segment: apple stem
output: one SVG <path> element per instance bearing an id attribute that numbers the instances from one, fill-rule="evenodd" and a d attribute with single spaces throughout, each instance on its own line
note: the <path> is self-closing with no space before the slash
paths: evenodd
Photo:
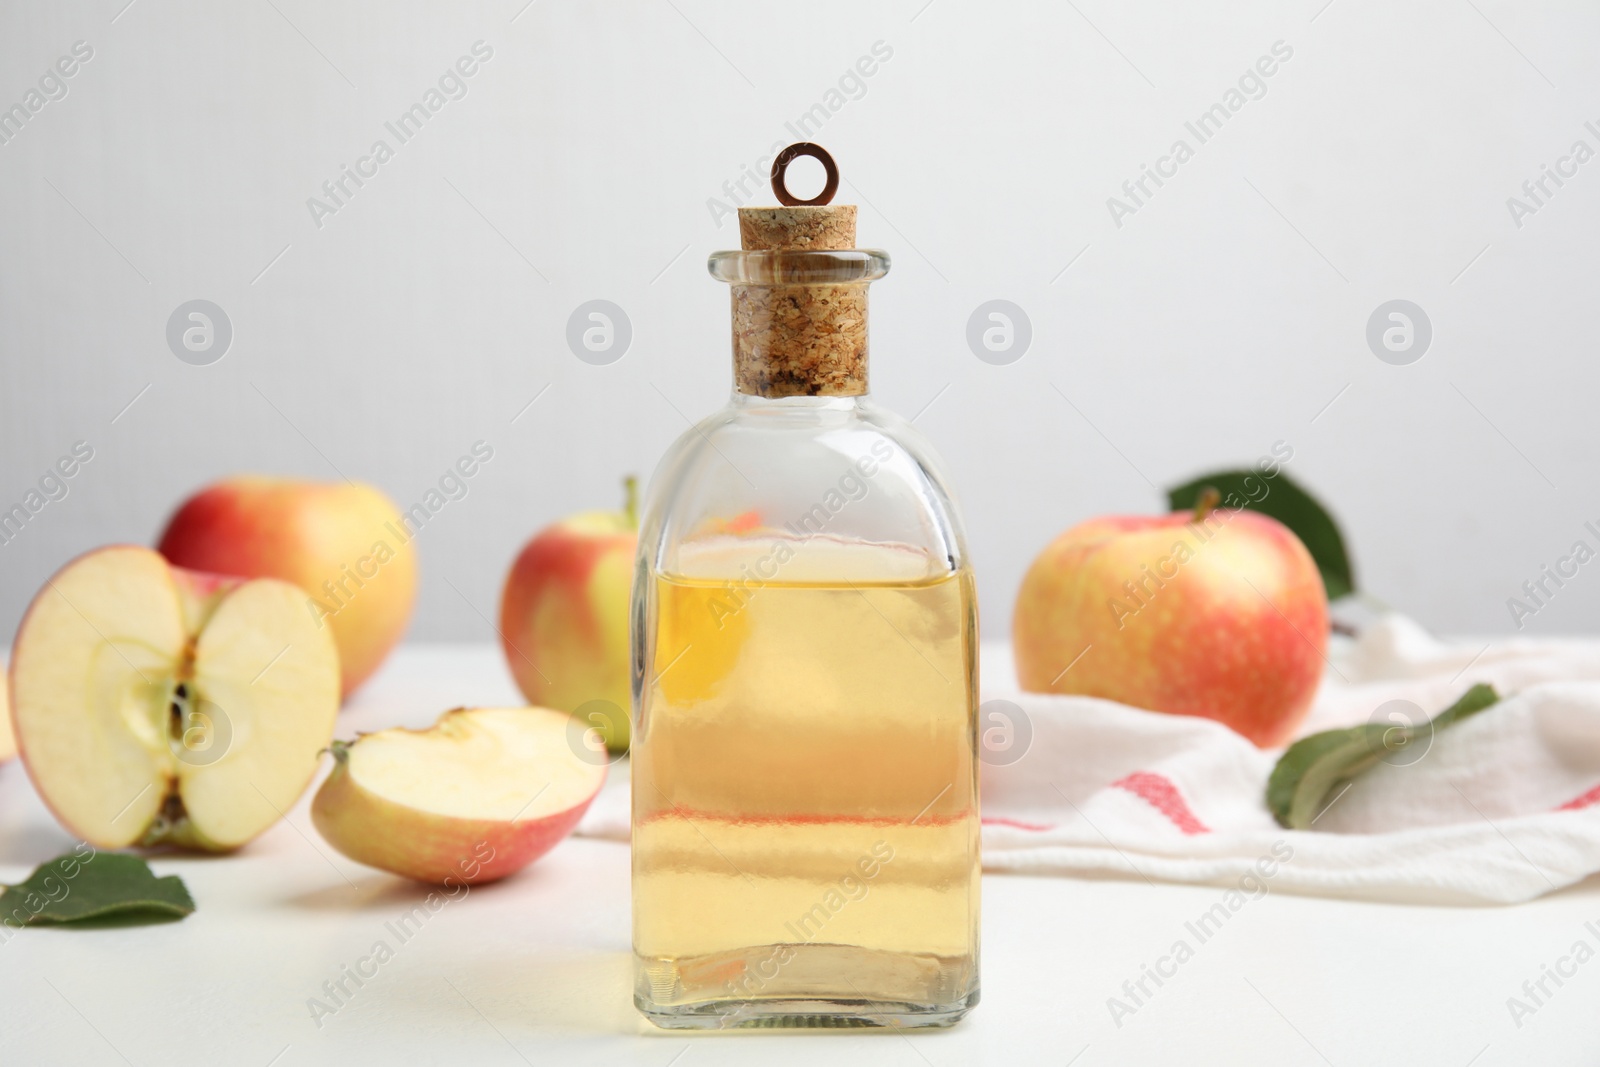
<path id="1" fill-rule="evenodd" d="M 1204 522 L 1221 501 L 1221 494 L 1215 487 L 1206 486 L 1199 495 L 1193 511 L 1192 521 L 1196 523 Z"/>
<path id="2" fill-rule="evenodd" d="M 638 478 L 633 475 L 628 475 L 623 480 L 625 495 L 624 513 L 629 526 L 636 530 L 638 526 Z"/>

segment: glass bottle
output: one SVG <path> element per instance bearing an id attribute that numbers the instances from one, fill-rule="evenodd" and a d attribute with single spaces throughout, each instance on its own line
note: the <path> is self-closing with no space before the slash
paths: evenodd
<path id="1" fill-rule="evenodd" d="M 735 390 L 729 404 L 682 435 L 652 478 L 642 519 L 633 596 L 633 896 L 636 1006 L 656 1024 L 676 1028 L 808 1025 L 952 1025 L 978 1001 L 979 835 L 976 747 L 977 628 L 974 586 L 959 519 L 931 447 L 908 423 L 867 399 L 866 290 L 890 265 L 883 251 L 855 249 L 855 207 L 796 201 L 783 188 L 782 171 L 796 152 L 821 153 L 808 144 L 780 155 L 772 183 L 786 207 L 739 210 L 743 250 L 713 253 L 711 275 L 732 285 Z"/>

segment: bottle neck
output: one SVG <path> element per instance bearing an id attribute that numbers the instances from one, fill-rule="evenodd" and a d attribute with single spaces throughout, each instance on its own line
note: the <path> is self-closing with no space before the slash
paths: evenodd
<path id="1" fill-rule="evenodd" d="M 846 396 L 799 395 L 772 397 L 740 392 L 735 388 L 730 400 L 730 405 L 751 412 L 782 414 L 787 413 L 850 413 L 871 402 L 870 394 Z"/>
<path id="2" fill-rule="evenodd" d="M 867 285 L 863 280 L 844 283 L 733 285 L 731 295 L 734 384 L 736 393 L 767 399 L 794 397 L 854 397 L 868 394 L 867 343 Z"/>

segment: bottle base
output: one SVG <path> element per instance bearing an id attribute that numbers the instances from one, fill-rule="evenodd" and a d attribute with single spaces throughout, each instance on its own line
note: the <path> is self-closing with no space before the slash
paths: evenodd
<path id="1" fill-rule="evenodd" d="M 778 1027 L 845 1028 L 861 1027 L 922 1028 L 948 1027 L 959 1021 L 980 1000 L 975 957 L 872 950 L 850 945 L 809 943 L 769 945 L 691 957 L 636 958 L 635 1005 L 653 1024 L 668 1029 L 720 1029 Z"/>
<path id="2" fill-rule="evenodd" d="M 886 1027 L 896 1029 L 945 1028 L 957 1024 L 979 1001 L 978 989 L 949 1005 L 930 1005 L 860 999 L 792 998 L 754 1001 L 738 999 L 718 1000 L 676 1005 L 661 1005 L 636 995 L 635 1004 L 644 1017 L 659 1028 L 681 1030 L 710 1030 L 768 1028 L 869 1028 Z"/>

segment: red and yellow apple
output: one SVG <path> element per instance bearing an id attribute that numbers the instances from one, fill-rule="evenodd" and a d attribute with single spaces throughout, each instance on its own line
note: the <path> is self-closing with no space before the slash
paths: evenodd
<path id="1" fill-rule="evenodd" d="M 629 744 L 630 672 L 629 610 L 637 541 L 636 482 L 627 478 L 627 503 L 623 512 L 581 512 L 540 531 L 522 548 L 506 579 L 501 600 L 499 630 L 508 664 L 521 691 L 531 704 L 579 713 L 598 730 L 611 752 L 624 752 Z"/>
<path id="2" fill-rule="evenodd" d="M 352 743 L 334 743 L 335 767 L 313 798 L 312 821 L 330 844 L 352 860 L 428 883 L 475 884 L 501 878 L 523 868 L 555 846 L 573 830 L 605 781 L 606 761 L 579 757 L 571 716 L 548 708 L 459 708 L 446 712 L 430 730 L 395 728 L 364 735 Z"/>
<path id="3" fill-rule="evenodd" d="M 33 599 L 14 640 L 10 684 L 14 726 L 21 759 L 42 799 L 71 833 L 100 848 L 168 843 L 220 852 L 240 846 L 276 822 L 307 787 L 332 733 L 339 703 L 339 662 L 332 637 L 307 614 L 300 589 L 279 580 L 242 580 L 177 569 L 147 547 L 117 545 L 94 550 L 66 564 Z"/>
<path id="4" fill-rule="evenodd" d="M 339 652 L 343 695 L 348 695 L 375 671 L 404 634 L 415 600 L 417 567 L 409 530 L 393 502 L 372 486 L 345 482 L 323 483 L 248 476 L 229 479 L 205 488 L 185 502 L 169 520 L 158 549 L 175 566 L 248 578 L 278 578 L 292 583 L 306 592 L 303 608 L 320 626 L 330 627 Z"/>
<path id="5" fill-rule="evenodd" d="M 1155 711 L 1210 718 L 1225 724 L 1263 748 L 1286 744 L 1309 710 L 1323 670 L 1329 629 L 1326 595 L 1319 571 L 1302 542 L 1281 523 L 1256 511 L 1209 507 L 1210 500 L 1197 509 L 1163 516 L 1113 516 L 1089 520 L 1063 533 L 1030 565 L 1019 591 L 1012 625 L 1017 678 L 1025 691 L 1096 696 Z"/>

